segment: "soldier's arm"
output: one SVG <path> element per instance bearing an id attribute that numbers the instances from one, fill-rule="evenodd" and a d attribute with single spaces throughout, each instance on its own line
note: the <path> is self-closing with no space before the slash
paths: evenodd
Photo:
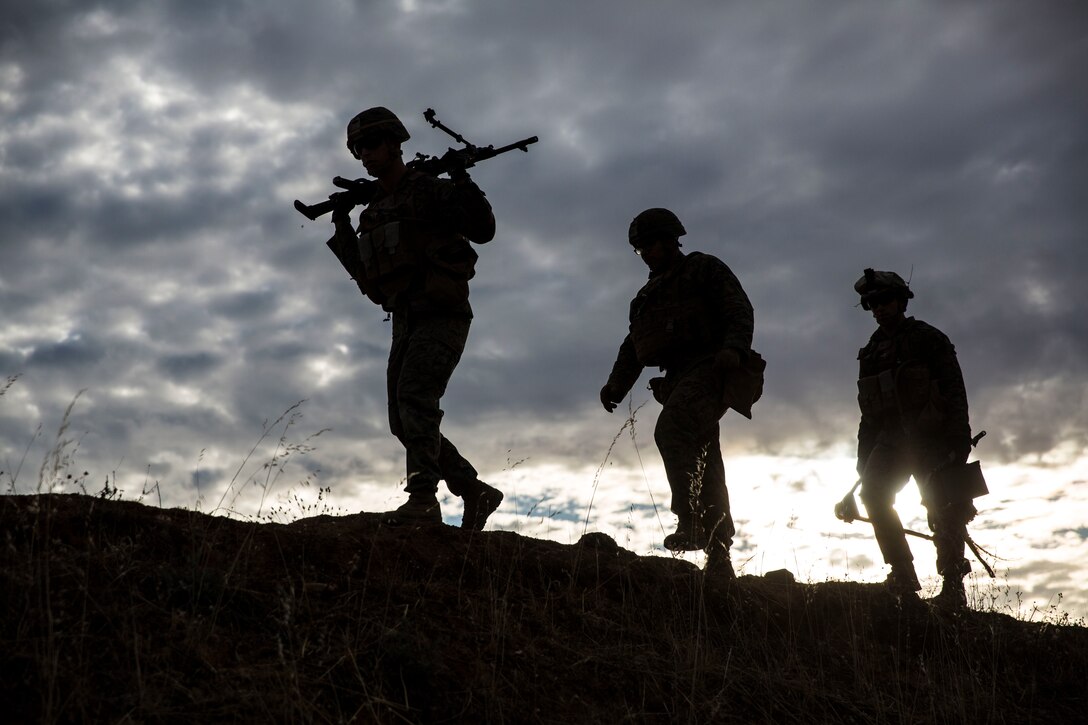
<path id="1" fill-rule="evenodd" d="M 644 366 L 638 361 L 634 345 L 629 334 L 622 343 L 605 387 L 609 389 L 613 396 L 615 402 L 622 400 L 630 391 L 642 373 Z"/>
<path id="2" fill-rule="evenodd" d="M 857 464 L 856 469 L 859 475 L 863 472 L 866 463 L 875 445 L 879 432 L 880 424 L 870 416 L 866 416 L 863 409 L 858 431 Z M 859 379 L 872 374 L 872 370 L 867 369 L 870 351 L 874 343 L 875 333 L 867 345 L 859 351 L 858 357 L 859 363 Z"/>
<path id="3" fill-rule="evenodd" d="M 346 209 L 340 208 L 334 210 L 332 220 L 335 226 L 333 236 L 325 243 L 333 252 L 352 278 L 358 281 L 362 279 L 363 275 L 358 248 L 358 239 L 357 234 L 351 223 L 350 216 Z"/>
<path id="4" fill-rule="evenodd" d="M 860 474 L 864 469 L 866 463 L 875 445 L 878 432 L 878 427 L 868 420 L 863 416 L 859 425 L 857 455 L 857 472 Z"/>
<path id="5" fill-rule="evenodd" d="M 495 237 L 496 223 L 492 208 L 482 190 L 467 176 L 453 181 L 440 180 L 438 199 L 439 213 L 449 226 L 451 231 L 464 236 L 474 243 L 485 244 Z"/>
<path id="6" fill-rule="evenodd" d="M 961 369 L 959 365 L 954 346 L 944 333 L 937 333 L 933 338 L 931 374 L 937 385 L 945 404 L 946 430 L 952 443 L 962 448 L 971 437 L 971 433 L 967 395 Z M 968 442 L 966 450 L 970 450 Z"/>

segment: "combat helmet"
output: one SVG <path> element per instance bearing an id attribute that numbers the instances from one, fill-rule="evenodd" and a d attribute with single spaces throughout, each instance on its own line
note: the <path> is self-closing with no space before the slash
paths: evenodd
<path id="1" fill-rule="evenodd" d="M 397 116 L 387 108 L 379 106 L 364 110 L 351 119 L 347 127 L 347 147 L 352 154 L 356 156 L 355 145 L 362 139 L 380 133 L 387 134 L 399 142 L 407 141 L 411 136 Z"/>
<path id="2" fill-rule="evenodd" d="M 628 236 L 630 245 L 638 248 L 641 243 L 660 236 L 665 236 L 677 238 L 686 234 L 686 230 L 676 215 L 670 210 L 663 208 L 649 208 L 638 214 L 630 223 Z"/>
<path id="3" fill-rule="evenodd" d="M 864 310 L 870 310 L 872 300 L 879 296 L 890 294 L 905 300 L 913 298 L 914 294 L 901 276 L 894 272 L 888 271 L 875 271 L 871 268 L 866 268 L 862 277 L 854 284 L 854 289 L 861 297 L 861 305 Z"/>

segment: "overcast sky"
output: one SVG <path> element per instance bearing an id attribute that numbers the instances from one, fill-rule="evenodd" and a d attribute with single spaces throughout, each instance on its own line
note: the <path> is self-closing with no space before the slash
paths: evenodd
<path id="1" fill-rule="evenodd" d="M 988 466 L 1019 464 L 1071 467 L 1071 480 L 1084 480 L 1088 368 L 1088 238 L 1088 6 L 1081 2 L 589 2 L 272 0 L 268 1 L 42 2 L 9 4 L 0 23 L 0 377 L 21 376 L 0 399 L 0 468 L 24 492 L 35 487 L 42 454 L 78 392 L 67 435 L 78 442 L 77 465 L 95 480 L 160 481 L 165 500 L 182 506 L 227 484 L 268 423 L 303 399 L 289 434 L 296 442 L 325 429 L 298 463 L 340 493 L 370 482 L 392 487 L 403 474 L 402 450 L 387 431 L 384 371 L 391 329 L 323 246 L 332 224 L 305 220 L 291 201 L 320 202 L 332 189 L 330 178 L 365 174 L 343 146 L 346 122 L 366 106 L 387 105 L 412 133 L 406 152 L 442 153 L 453 141 L 422 120 L 426 108 L 476 144 L 501 144 L 538 134 L 539 144 L 489 161 L 472 172 L 495 208 L 499 233 L 481 252 L 471 295 L 477 318 L 445 401 L 445 431 L 486 476 L 520 462 L 575 471 L 599 464 L 623 418 L 603 412 L 596 400 L 626 329 L 627 304 L 647 273 L 625 241 L 630 218 L 648 206 L 670 207 L 687 226 L 684 248 L 717 254 L 736 272 L 756 308 L 755 346 L 768 361 L 766 392 L 751 423 L 731 414 L 722 432 L 726 455 L 850 456 L 857 436 L 856 355 L 875 327 L 851 289 L 865 266 L 899 271 L 917 292 L 909 311 L 950 335 L 965 373 L 974 429 L 990 431 L 979 453 Z M 647 442 L 656 412 L 651 402 L 639 424 Z M 633 402 L 645 401 L 644 376 Z"/>

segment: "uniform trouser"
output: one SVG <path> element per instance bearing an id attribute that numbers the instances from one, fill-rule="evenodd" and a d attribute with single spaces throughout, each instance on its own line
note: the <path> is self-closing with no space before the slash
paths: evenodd
<path id="1" fill-rule="evenodd" d="M 451 493 L 461 496 L 466 487 L 477 480 L 477 471 L 439 431 L 443 413 L 438 405 L 464 349 L 471 321 L 468 317 L 431 315 L 412 313 L 393 313 L 392 318 L 392 341 L 387 371 L 388 408 L 391 431 L 405 447 L 407 482 L 405 490 L 410 493 L 435 493 L 439 480 L 445 480 Z"/>
<path id="2" fill-rule="evenodd" d="M 655 430 L 655 441 L 661 454 L 672 494 L 671 510 L 682 519 L 688 518 L 701 525 L 716 541 L 727 548 L 731 545 L 735 530 L 730 510 L 719 437 L 720 433 L 719 421 L 728 408 L 722 403 L 724 381 L 709 359 L 676 375 L 666 375 L 663 394 L 657 397 L 663 405 Z"/>
<path id="3" fill-rule="evenodd" d="M 975 511 L 970 502 L 953 502 L 941 499 L 927 487 L 933 471 L 948 461 L 950 451 L 938 445 L 912 444 L 903 436 L 881 433 L 861 472 L 862 484 L 860 494 L 873 526 L 875 536 L 885 562 L 894 566 L 912 564 L 913 560 L 900 519 L 894 508 L 895 497 L 913 475 L 922 493 L 922 503 L 926 507 L 929 527 L 933 533 L 937 556 L 937 570 L 940 575 L 961 576 L 970 571 L 970 564 L 964 557 L 967 523 Z"/>

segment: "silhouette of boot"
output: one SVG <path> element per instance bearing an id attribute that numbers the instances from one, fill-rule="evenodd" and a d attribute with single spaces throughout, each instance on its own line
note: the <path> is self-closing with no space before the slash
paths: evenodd
<path id="1" fill-rule="evenodd" d="M 464 509 L 461 528 L 478 531 L 482 531 L 488 518 L 500 505 L 504 497 L 501 491 L 481 481 L 476 481 L 468 487 L 462 497 L 464 502 Z"/>
<path id="2" fill-rule="evenodd" d="M 700 526 L 696 524 L 692 515 L 679 515 L 676 531 L 664 538 L 663 545 L 667 550 L 676 552 L 683 551 L 696 551 L 706 548 L 707 542 Z"/>
<path id="3" fill-rule="evenodd" d="M 704 571 L 706 577 L 719 581 L 731 581 L 737 578 L 732 566 L 729 549 L 719 543 L 713 542 L 706 547 L 706 561 Z"/>
<path id="4" fill-rule="evenodd" d="M 953 575 L 944 577 L 942 589 L 940 593 L 934 597 L 931 601 L 934 605 L 946 609 L 962 609 L 967 607 L 967 601 L 965 587 L 962 577 Z"/>
<path id="5" fill-rule="evenodd" d="M 888 591 L 896 595 L 901 596 L 907 595 L 914 596 L 916 592 L 920 590 L 921 586 L 912 563 L 906 564 L 893 564 L 891 572 L 885 580 L 884 584 Z"/>
<path id="6" fill-rule="evenodd" d="M 390 526 L 411 525 L 434 525 L 442 523 L 442 519 L 440 505 L 434 493 L 411 493 L 407 502 L 392 511 L 382 513 L 380 519 L 382 523 Z"/>

